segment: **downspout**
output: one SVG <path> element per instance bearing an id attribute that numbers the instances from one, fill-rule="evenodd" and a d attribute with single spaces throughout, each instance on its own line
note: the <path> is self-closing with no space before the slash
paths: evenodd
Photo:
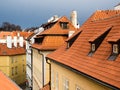
<path id="1" fill-rule="evenodd" d="M 30 46 L 31 50 L 31 88 L 33 88 L 33 51 L 31 47 Z"/>
<path id="2" fill-rule="evenodd" d="M 50 81 L 49 80 L 50 90 L 51 90 L 51 63 L 50 63 L 48 58 L 46 56 L 46 63 L 49 64 L 49 79 Z"/>
<path id="3" fill-rule="evenodd" d="M 44 88 L 44 55 L 39 49 L 38 52 L 41 56 L 42 54 L 42 81 L 43 85 L 42 85 Z"/>

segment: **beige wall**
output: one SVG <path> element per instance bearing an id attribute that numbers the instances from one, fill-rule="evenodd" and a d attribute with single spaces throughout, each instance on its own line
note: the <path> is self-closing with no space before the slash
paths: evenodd
<path id="1" fill-rule="evenodd" d="M 2 71 L 13 80 L 18 84 L 23 84 L 26 80 L 26 55 L 15 55 L 13 56 L 0 56 L 0 70 Z M 23 70 L 24 67 L 24 72 Z M 12 69 L 13 67 L 13 70 Z M 13 72 L 13 75 L 12 73 Z"/>
<path id="2" fill-rule="evenodd" d="M 69 82 L 69 90 L 77 90 L 76 87 L 79 87 L 80 89 L 81 90 L 112 90 L 108 88 L 99 84 L 98 83 L 87 78 L 83 76 L 77 74 L 67 69 L 56 64 L 52 62 L 51 63 L 51 80 L 52 78 L 51 83 L 51 90 L 65 90 L 63 89 L 65 80 L 68 80 Z M 58 89 L 56 88 L 58 85 Z M 57 78 L 58 76 L 58 80 Z"/>
<path id="3" fill-rule="evenodd" d="M 43 59 L 44 57 L 44 85 L 48 84 L 49 82 L 49 66 L 46 62 L 45 56 L 51 52 L 52 51 L 40 51 L 39 53 L 37 49 L 32 49 L 33 51 L 33 90 L 37 90 L 41 88 L 43 88 L 43 64 L 42 66 Z M 44 55 L 39 54 L 41 53 Z"/>

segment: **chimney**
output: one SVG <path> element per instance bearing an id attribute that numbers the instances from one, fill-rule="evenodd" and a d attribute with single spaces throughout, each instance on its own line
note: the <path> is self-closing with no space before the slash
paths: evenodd
<path id="1" fill-rule="evenodd" d="M 11 36 L 7 36 L 7 46 L 8 48 L 12 48 L 12 37 Z"/>
<path id="2" fill-rule="evenodd" d="M 19 38 L 19 46 L 22 47 L 23 47 L 23 37 L 21 35 Z"/>
<path id="3" fill-rule="evenodd" d="M 72 11 L 70 18 L 71 21 L 75 28 L 78 28 L 77 15 L 77 11 Z"/>
<path id="4" fill-rule="evenodd" d="M 17 46 L 17 36 L 14 36 L 14 40 L 13 43 L 16 48 Z"/>

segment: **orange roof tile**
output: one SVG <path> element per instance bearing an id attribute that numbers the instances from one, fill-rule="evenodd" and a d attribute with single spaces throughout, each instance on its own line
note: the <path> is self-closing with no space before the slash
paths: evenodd
<path id="1" fill-rule="evenodd" d="M 4 74 L 0 71 L 0 90 L 21 90 L 17 85 Z"/>
<path id="2" fill-rule="evenodd" d="M 32 32 L 22 32 L 18 31 L 8 32 L 2 32 L 4 31 L 0 32 L 0 39 L 6 39 L 8 35 L 9 36 L 12 36 L 13 39 L 14 36 L 18 36 L 18 32 L 19 34 L 19 35 L 24 37 L 24 39 L 26 39 L 34 33 Z"/>
<path id="3" fill-rule="evenodd" d="M 67 43 L 65 44 L 60 48 L 54 52 L 46 56 L 52 60 L 56 61 L 72 68 L 75 70 L 79 71 L 88 75 L 91 77 L 95 78 L 100 81 L 103 82 L 104 82 L 114 87 L 119 88 L 120 88 L 120 56 L 119 54 L 115 61 L 109 61 L 108 58 L 111 54 L 111 52 L 112 48 L 110 43 L 108 41 L 110 38 L 115 37 L 115 39 L 120 39 L 120 33 L 118 33 L 120 29 L 120 14 L 114 12 L 116 12 L 116 11 L 112 10 L 110 13 L 110 17 L 109 14 L 107 17 L 100 13 L 105 13 L 110 12 L 104 10 L 105 11 L 98 11 L 91 16 L 81 27 L 80 30 L 82 30 L 82 31 L 78 37 L 69 49 L 66 50 L 67 44 Z M 89 42 L 89 40 L 93 41 L 103 33 L 106 32 L 107 29 L 111 27 L 109 26 L 113 26 L 108 33 L 98 48 L 93 55 L 94 56 L 87 56 L 91 49 L 91 45 Z M 95 16 L 97 20 L 92 21 Z M 98 19 L 98 18 L 102 18 L 103 19 Z M 79 33 L 78 31 L 77 33 Z M 117 37 L 116 35 L 117 33 Z"/>
<path id="4" fill-rule="evenodd" d="M 36 43 L 32 45 L 32 47 L 37 49 L 44 50 L 54 50 L 58 48 L 64 43 L 67 38 L 66 36 L 48 36 L 44 37 L 44 39 L 42 43 L 43 44 L 36 44 Z"/>
<path id="5" fill-rule="evenodd" d="M 32 47 L 37 49 L 44 50 L 54 50 L 61 46 L 65 41 L 67 39 L 69 32 L 69 31 L 73 30 L 71 31 L 77 31 L 77 29 L 75 29 L 75 27 L 71 24 L 70 20 L 69 20 L 64 16 L 62 17 L 50 28 L 45 30 L 38 35 L 37 36 L 36 38 L 41 38 L 42 37 L 43 38 L 42 42 L 38 44 L 36 43 L 32 45 Z M 62 29 L 60 26 L 60 22 L 68 22 L 68 24 L 69 28 L 67 29 Z"/>
<path id="6" fill-rule="evenodd" d="M 68 18 L 64 16 L 60 18 L 57 22 L 58 23 L 54 23 L 56 24 L 50 28 L 46 30 L 41 33 L 40 34 L 40 35 L 47 34 L 63 34 L 61 35 L 67 34 L 68 36 L 68 32 L 72 30 L 77 30 L 75 28 L 70 21 L 71 20 L 66 19 Z M 62 29 L 59 24 L 59 22 L 69 22 L 68 27 L 70 28 L 66 29 Z"/>
<path id="7" fill-rule="evenodd" d="M 14 55 L 25 54 L 26 52 L 25 48 L 23 47 L 17 47 L 7 48 L 7 45 L 5 44 L 0 44 L 0 54 L 1 56 Z"/>

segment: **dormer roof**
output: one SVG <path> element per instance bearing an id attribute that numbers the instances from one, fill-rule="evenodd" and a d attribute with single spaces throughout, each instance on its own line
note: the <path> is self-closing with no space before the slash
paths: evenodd
<path id="1" fill-rule="evenodd" d="M 70 20 L 68 20 L 66 16 L 64 16 L 62 17 L 56 21 L 56 23 L 51 27 L 45 30 L 38 35 L 37 35 L 36 39 L 40 37 L 41 38 L 41 42 L 40 43 L 36 43 L 32 45 L 32 47 L 40 50 L 54 50 L 61 46 L 65 41 L 68 37 L 69 31 L 77 31 L 77 30 L 72 24 Z M 60 23 L 62 22 L 68 25 L 69 28 L 63 29 L 62 27 L 61 29 Z M 42 35 L 42 39 L 41 37 Z M 39 38 L 38 40 L 40 40 Z"/>

